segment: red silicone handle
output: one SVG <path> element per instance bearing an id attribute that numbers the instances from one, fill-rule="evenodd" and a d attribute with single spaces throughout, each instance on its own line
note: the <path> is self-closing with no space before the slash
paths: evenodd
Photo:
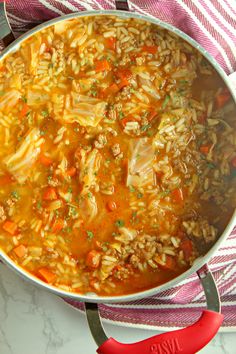
<path id="1" fill-rule="evenodd" d="M 206 345 L 215 335 L 220 327 L 223 320 L 223 315 L 214 311 L 204 310 L 198 321 L 192 325 L 186 328 L 166 333 L 161 334 L 139 342 L 131 344 L 123 344 L 116 341 L 112 338 L 109 339 L 100 346 L 97 351 L 98 354 L 179 354 L 194 354 Z"/>

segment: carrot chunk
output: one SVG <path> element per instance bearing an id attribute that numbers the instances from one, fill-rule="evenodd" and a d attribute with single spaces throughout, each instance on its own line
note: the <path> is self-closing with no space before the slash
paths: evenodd
<path id="1" fill-rule="evenodd" d="M 62 219 L 59 218 L 55 220 L 52 226 L 52 232 L 55 233 L 60 231 L 64 228 L 65 224 L 65 221 Z"/>
<path id="2" fill-rule="evenodd" d="M 184 199 L 183 192 L 181 188 L 177 188 L 173 190 L 171 194 L 172 194 L 172 198 L 177 202 L 175 203 L 182 203 Z"/>
<path id="3" fill-rule="evenodd" d="M 115 50 L 116 44 L 116 38 L 114 37 L 109 37 L 111 38 L 107 38 L 106 41 L 106 45 L 109 49 L 114 50 Z"/>
<path id="4" fill-rule="evenodd" d="M 191 240 L 187 239 L 181 242 L 181 247 L 184 253 L 185 258 L 187 261 L 191 257 L 193 249 L 193 246 Z"/>
<path id="5" fill-rule="evenodd" d="M 219 109 L 223 107 L 229 100 L 231 96 L 230 91 L 229 93 L 228 89 L 225 89 L 217 95 L 215 99 L 215 104 L 217 109 Z"/>
<path id="6" fill-rule="evenodd" d="M 67 175 L 71 177 L 75 176 L 77 171 L 75 167 L 73 166 L 67 170 Z"/>
<path id="7" fill-rule="evenodd" d="M 116 210 L 117 206 L 115 202 L 116 201 L 108 201 L 106 205 L 106 206 L 108 210 L 108 211 L 112 212 L 112 211 Z"/>
<path id="8" fill-rule="evenodd" d="M 111 70 L 111 66 L 109 62 L 106 60 L 100 60 L 95 63 L 95 68 L 96 72 L 109 71 Z"/>
<path id="9" fill-rule="evenodd" d="M 176 269 L 176 263 L 173 257 L 172 257 L 168 255 L 166 255 L 166 260 L 165 264 L 161 265 L 160 263 L 159 265 L 162 269 L 167 270 L 172 270 L 172 271 Z"/>
<path id="10" fill-rule="evenodd" d="M 3 226 L 2 226 L 5 231 L 12 235 L 14 235 L 18 232 L 17 231 L 18 228 L 16 223 L 10 220 L 8 220 L 4 222 Z"/>
<path id="11" fill-rule="evenodd" d="M 211 146 L 212 145 L 201 145 L 200 148 L 200 152 L 206 155 L 209 153 Z"/>
<path id="12" fill-rule="evenodd" d="M 148 119 L 150 123 L 157 115 L 157 112 L 155 111 L 151 111 L 148 116 Z"/>
<path id="13" fill-rule="evenodd" d="M 87 255 L 86 260 L 86 265 L 91 268 L 94 268 L 95 269 L 99 267 L 101 257 L 101 253 L 95 250 L 91 250 Z"/>
<path id="14" fill-rule="evenodd" d="M 13 249 L 13 250 L 18 257 L 21 258 L 25 256 L 27 252 L 27 248 L 23 245 L 22 244 L 20 245 Z"/>
<path id="15" fill-rule="evenodd" d="M 157 52 L 158 47 L 156 46 L 148 46 L 144 45 L 142 48 L 142 51 L 145 52 L 149 53 L 150 54 L 156 54 Z"/>
<path id="16" fill-rule="evenodd" d="M 118 83 L 118 88 L 121 89 L 124 87 L 131 85 L 130 84 L 130 83 L 127 78 L 123 78 L 123 80 L 122 78 L 119 84 Z"/>
<path id="17" fill-rule="evenodd" d="M 114 83 L 108 87 L 107 92 L 109 93 L 113 93 L 113 94 L 118 92 L 120 88 L 119 87 L 116 83 Z"/>
<path id="18" fill-rule="evenodd" d="M 51 165 L 52 165 L 53 161 L 52 159 L 48 157 L 43 154 L 40 154 L 39 158 L 39 162 L 43 165 L 47 167 Z"/>
<path id="19" fill-rule="evenodd" d="M 22 117 L 22 118 L 26 116 L 30 109 L 28 105 L 25 103 L 24 103 L 22 108 L 20 112 L 20 117 Z"/>
<path id="20" fill-rule="evenodd" d="M 48 283 L 52 283 L 55 278 L 55 274 L 54 274 L 46 268 L 40 268 L 38 272 L 45 282 L 46 281 Z"/>
<path id="21" fill-rule="evenodd" d="M 43 197 L 44 200 L 56 200 L 57 198 L 57 194 L 55 190 L 56 189 L 52 187 L 48 187 L 44 192 Z"/>

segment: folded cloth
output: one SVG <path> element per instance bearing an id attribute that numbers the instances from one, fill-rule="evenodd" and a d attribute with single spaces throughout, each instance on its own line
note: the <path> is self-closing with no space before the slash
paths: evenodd
<path id="1" fill-rule="evenodd" d="M 236 70 L 236 8 L 231 0 L 145 0 L 134 0 L 129 2 L 131 11 L 158 18 L 179 28 L 200 43 L 219 63 L 228 75 Z M 181 283 L 170 289 L 149 298 L 122 304 L 100 305 L 101 316 L 110 321 L 129 326 L 162 329 L 186 326 L 190 324 L 199 317 L 201 309 L 205 308 L 205 298 L 200 283 L 195 274 Z M 18 35 L 42 22 L 55 17 L 72 12 L 86 10 L 115 9 L 115 0 L 38 0 L 24 1 L 12 0 L 7 3 L 7 10 L 10 22 L 14 31 Z M 210 262 L 210 267 L 213 272 L 220 292 L 222 304 L 222 311 L 225 316 L 223 326 L 227 330 L 236 329 L 236 228 Z M 83 305 L 77 301 L 65 300 L 77 308 L 82 309 Z"/>

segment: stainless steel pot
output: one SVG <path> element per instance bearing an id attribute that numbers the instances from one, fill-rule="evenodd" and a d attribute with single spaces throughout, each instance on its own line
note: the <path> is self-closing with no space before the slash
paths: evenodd
<path id="1" fill-rule="evenodd" d="M 96 342 L 100 346 L 97 352 L 103 354 L 148 353 L 157 354 L 171 353 L 192 354 L 199 350 L 209 342 L 217 332 L 222 322 L 223 317 L 220 313 L 220 301 L 214 279 L 207 265 L 207 263 L 233 229 L 236 219 L 236 210 L 226 228 L 220 237 L 206 254 L 195 261 L 191 268 L 179 276 L 164 284 L 148 290 L 129 295 L 108 297 L 100 296 L 93 294 L 77 294 L 64 291 L 45 283 L 40 280 L 16 265 L 4 252 L 0 250 L 0 259 L 19 275 L 29 282 L 61 297 L 68 298 L 86 303 L 86 311 L 90 329 Z M 108 339 L 102 327 L 98 311 L 97 303 L 103 303 L 122 302 L 135 300 L 153 295 L 175 285 L 195 272 L 197 272 L 206 296 L 207 308 L 197 322 L 191 326 L 184 329 L 159 335 L 138 343 L 127 345 L 119 343 L 112 339 Z M 116 10 L 87 11 L 69 14 L 46 22 L 39 25 L 15 40 L 6 16 L 5 3 L 0 3 L 0 37 L 7 48 L 0 54 L 0 60 L 10 53 L 16 51 L 21 43 L 27 38 L 45 28 L 62 21 L 86 16 L 109 15 L 118 16 L 126 18 L 135 18 L 144 20 L 157 25 L 170 31 L 182 38 L 199 51 L 210 63 L 216 70 L 230 90 L 236 102 L 236 96 L 228 77 L 216 61 L 194 40 L 178 29 L 157 19 L 129 12 L 127 0 L 116 0 Z M 193 340 L 192 336 L 197 334 L 197 338 Z"/>

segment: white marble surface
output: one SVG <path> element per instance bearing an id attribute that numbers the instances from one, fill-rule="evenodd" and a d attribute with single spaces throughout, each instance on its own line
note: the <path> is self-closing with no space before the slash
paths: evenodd
<path id="1" fill-rule="evenodd" d="M 89 332 L 85 318 L 82 314 L 68 306 L 61 300 L 55 296 L 26 283 L 4 265 L 0 265 L 0 354 L 95 354 L 96 348 L 94 341 Z M 236 354 L 236 333 L 224 333 L 217 335 L 213 341 L 200 352 L 204 354 Z M 107 335 L 115 337 L 118 341 L 128 342 L 137 341 L 146 338 L 155 332 L 153 331 L 130 329 L 105 324 Z"/>

